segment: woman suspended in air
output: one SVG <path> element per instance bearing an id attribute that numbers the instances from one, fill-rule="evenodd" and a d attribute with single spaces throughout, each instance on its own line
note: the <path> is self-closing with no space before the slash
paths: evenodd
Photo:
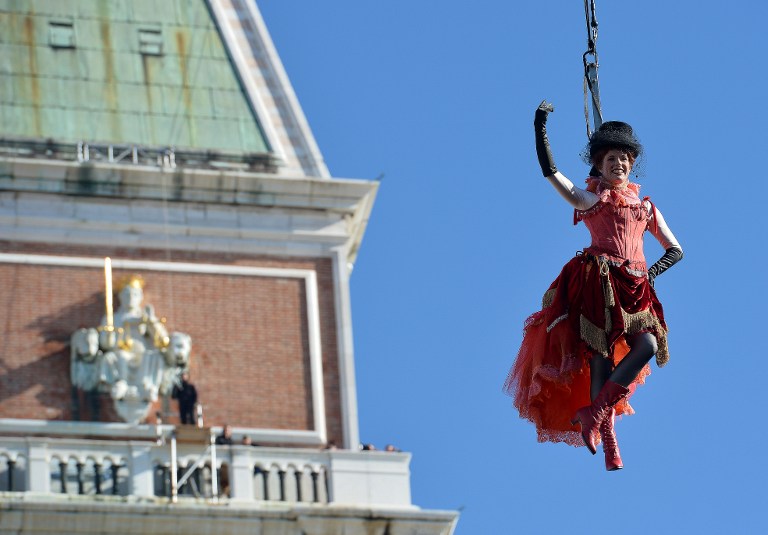
<path id="1" fill-rule="evenodd" d="M 556 190 L 574 209 L 574 223 L 583 222 L 590 232 L 592 243 L 567 263 L 544 295 L 541 309 L 526 320 L 521 348 L 504 385 L 505 392 L 512 396 L 521 417 L 532 421 L 536 426 L 539 441 L 565 442 L 577 446 L 583 444 L 595 455 L 598 442 L 602 440 L 607 471 L 623 468 L 614 428 L 614 415 L 633 414 L 629 399 L 650 372 L 649 361 L 655 355 L 659 368 L 668 362 L 667 329 L 662 308 L 653 287 L 654 279 L 682 258 L 682 249 L 661 214 L 648 197 L 639 197 L 640 186 L 629 181 L 630 171 L 643 150 L 630 125 L 616 121 L 604 122 L 590 138 L 584 158 L 594 167 L 585 189 L 578 188 L 556 168 L 546 133 L 546 120 L 553 106 L 543 101 L 536 111 L 534 123 L 537 155 L 543 174 Z M 657 262 L 647 268 L 643 250 L 643 235 L 647 229 L 666 251 Z"/>

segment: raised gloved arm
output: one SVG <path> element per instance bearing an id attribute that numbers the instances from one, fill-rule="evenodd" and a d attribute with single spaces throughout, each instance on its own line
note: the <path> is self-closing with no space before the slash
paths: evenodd
<path id="1" fill-rule="evenodd" d="M 544 177 L 548 177 L 553 175 L 558 171 L 552 155 L 546 130 L 546 123 L 548 114 L 554 111 L 552 104 L 547 103 L 544 99 L 535 111 L 534 126 L 537 157 Z"/>
<path id="2" fill-rule="evenodd" d="M 535 112 L 534 126 L 536 143 L 536 149 L 539 162 L 543 174 L 563 198 L 576 209 L 583 210 L 587 209 L 595 204 L 598 198 L 595 194 L 577 187 L 566 177 L 558 171 L 553 158 L 546 131 L 546 123 L 548 114 L 554 111 L 553 105 L 543 100 Z"/>

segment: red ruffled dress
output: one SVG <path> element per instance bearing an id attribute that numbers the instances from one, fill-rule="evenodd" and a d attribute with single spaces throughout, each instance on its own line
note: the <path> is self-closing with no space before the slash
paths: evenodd
<path id="1" fill-rule="evenodd" d="M 564 442 L 576 446 L 583 445 L 579 427 L 569 423 L 577 409 L 590 404 L 590 358 L 598 353 L 618 364 L 629 351 L 624 335 L 645 332 L 653 333 L 658 341 L 657 364 L 662 367 L 668 361 L 667 332 L 662 307 L 648 279 L 643 249 L 643 234 L 655 224 L 655 208 L 648 198 L 639 199 L 639 185 L 631 183 L 621 189 L 608 189 L 598 179 L 589 178 L 587 190 L 598 194 L 599 201 L 586 211 L 575 210 L 574 225 L 582 220 L 590 231 L 592 244 L 567 263 L 544 295 L 541 309 L 526 320 L 521 348 L 504 385 L 504 391 L 512 397 L 521 417 L 535 423 L 539 442 Z M 630 387 L 630 396 L 651 372 L 647 364 Z M 627 398 L 615 406 L 617 415 L 634 413 Z"/>

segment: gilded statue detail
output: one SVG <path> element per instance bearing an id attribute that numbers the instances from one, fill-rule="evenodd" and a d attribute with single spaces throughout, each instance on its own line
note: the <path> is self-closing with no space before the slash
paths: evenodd
<path id="1" fill-rule="evenodd" d="M 71 378 L 73 386 L 89 392 L 99 391 L 109 393 L 114 402 L 117 413 L 124 421 L 136 424 L 145 419 L 152 404 L 162 396 L 170 395 L 174 385 L 179 383 L 181 374 L 188 370 L 192 339 L 187 334 L 179 332 L 169 333 L 165 325 L 165 319 L 157 316 L 153 306 L 149 304 L 143 306 L 145 281 L 139 274 L 124 278 L 117 284 L 118 308 L 113 312 L 111 308 L 111 263 L 104 266 L 107 284 L 106 313 L 97 329 L 79 329 L 71 336 Z"/>

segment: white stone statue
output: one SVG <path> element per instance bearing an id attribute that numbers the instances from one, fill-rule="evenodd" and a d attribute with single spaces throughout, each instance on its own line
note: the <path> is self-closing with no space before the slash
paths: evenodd
<path id="1" fill-rule="evenodd" d="M 189 370 L 189 361 L 191 350 L 191 338 L 188 334 L 180 332 L 173 332 L 170 337 L 170 343 L 165 353 L 165 369 L 163 375 L 163 379 L 160 386 L 160 394 L 164 396 L 171 396 L 174 386 L 181 386 L 181 375 Z"/>
<path id="2" fill-rule="evenodd" d="M 142 307 L 144 279 L 134 274 L 117 286 L 119 306 L 111 318 L 105 315 L 102 319 L 99 329 L 81 329 L 72 335 L 72 384 L 84 390 L 92 390 L 97 387 L 102 391 L 108 391 L 114 401 L 117 413 L 124 421 L 135 424 L 145 419 L 153 402 L 157 401 L 159 395 L 169 396 L 182 372 L 188 370 L 191 340 L 188 334 L 174 333 L 170 337 L 163 321 L 157 317 L 151 304 Z"/>
<path id="3" fill-rule="evenodd" d="M 99 332 L 93 328 L 80 328 L 71 335 L 71 379 L 72 385 L 85 391 L 108 391 L 118 377 L 118 371 L 115 354 L 105 353 L 101 350 L 99 342 Z"/>

